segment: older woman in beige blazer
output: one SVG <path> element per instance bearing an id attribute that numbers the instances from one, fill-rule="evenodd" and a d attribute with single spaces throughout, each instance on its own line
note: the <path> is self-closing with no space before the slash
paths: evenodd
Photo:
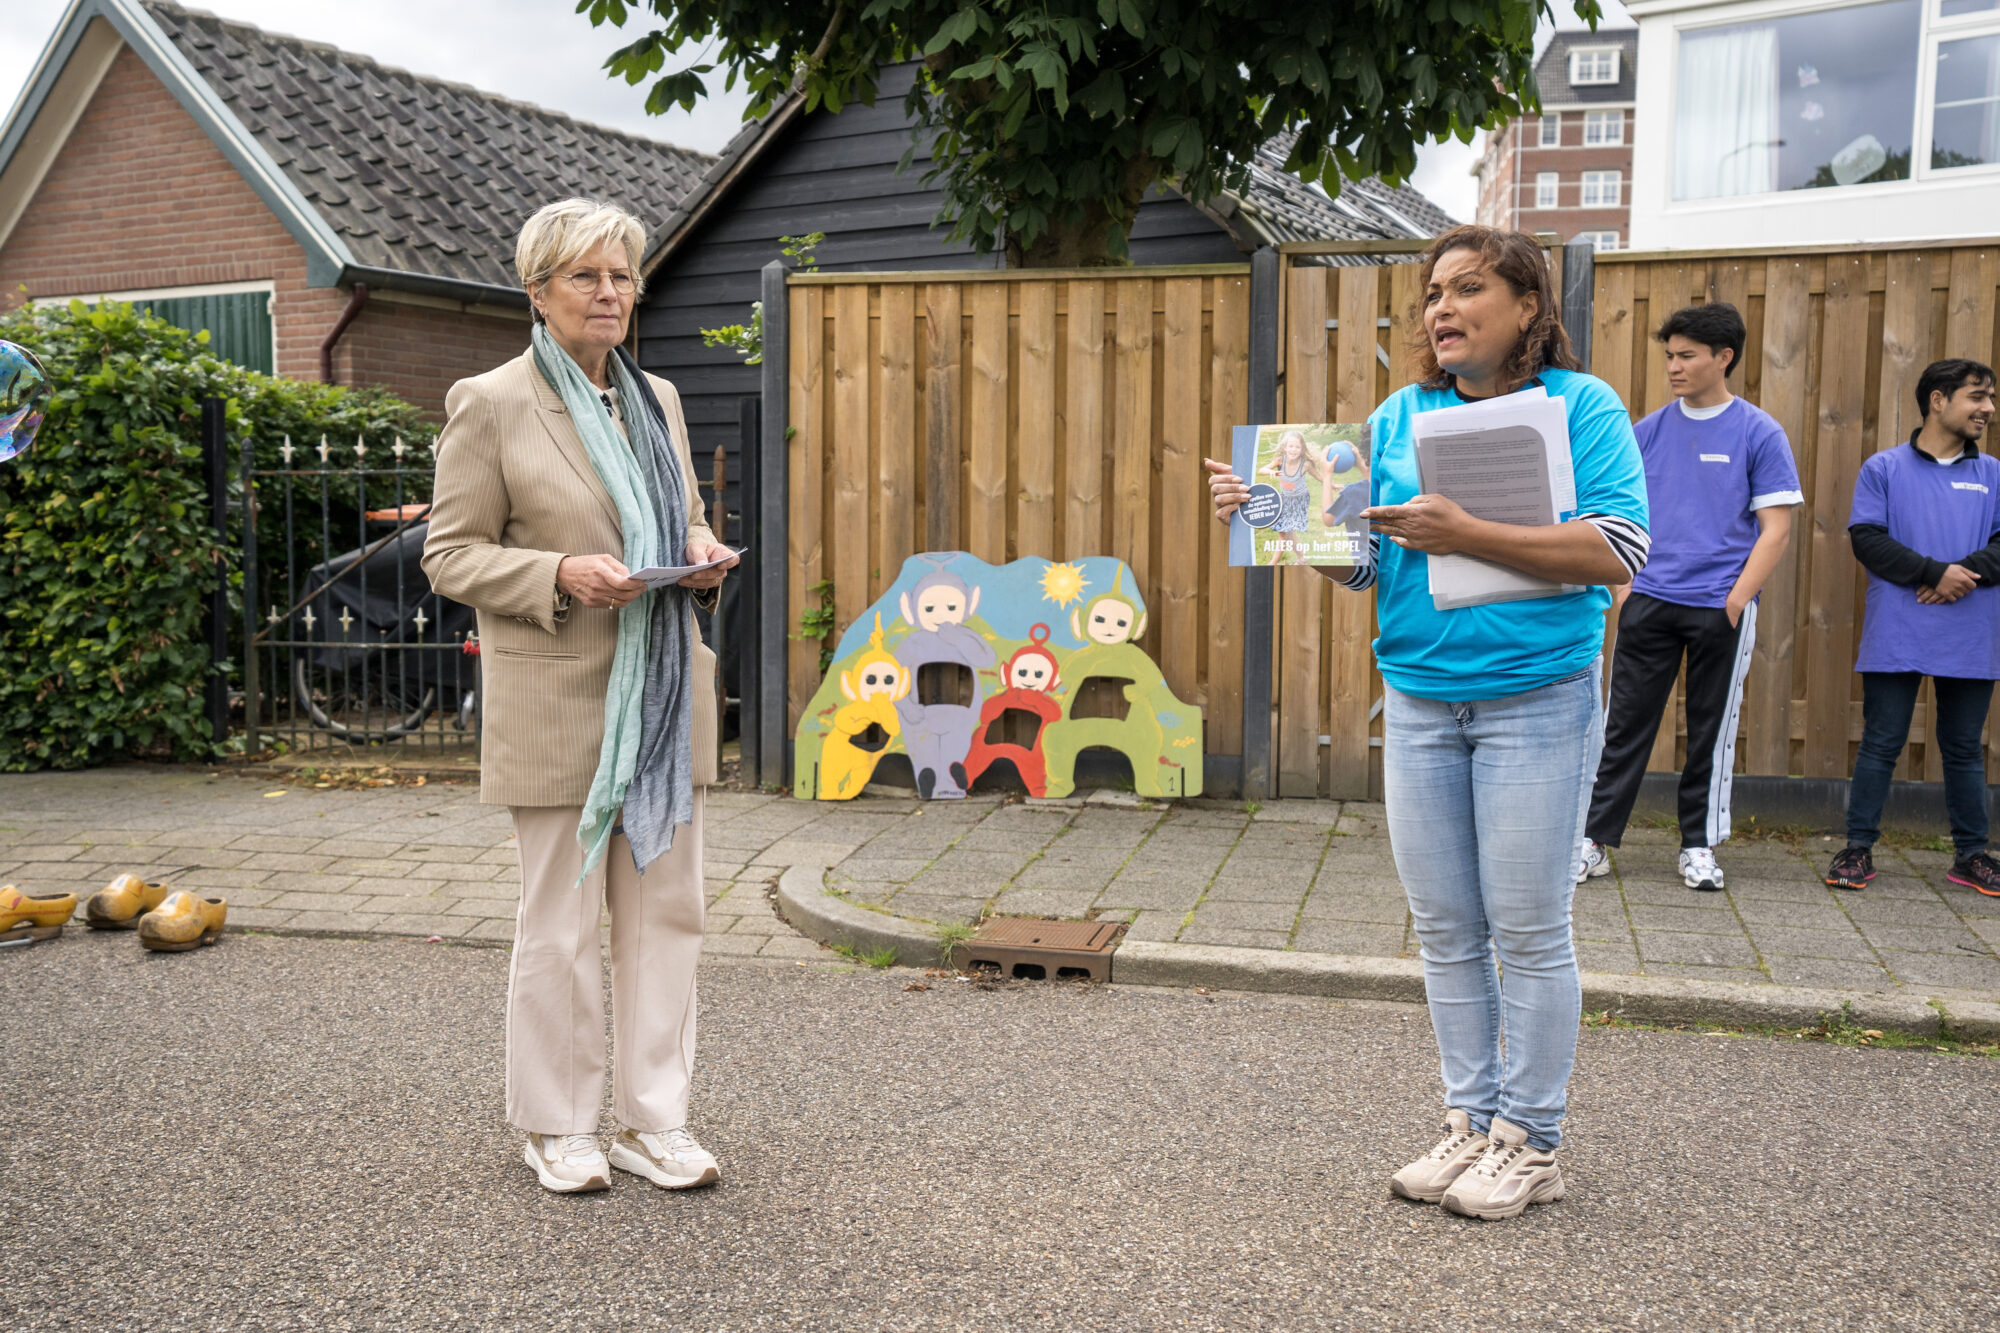
<path id="1" fill-rule="evenodd" d="M 707 527 L 676 389 L 620 358 L 636 296 L 644 229 L 623 210 L 579 199 L 546 206 L 523 227 L 516 260 L 540 327 L 530 352 L 450 390 L 423 566 L 437 592 L 476 609 L 482 653 L 481 803 L 510 807 L 523 876 L 507 1006 L 507 1118 L 528 1134 L 523 1157 L 547 1189 L 567 1192 L 608 1188 L 611 1165 L 674 1189 L 718 1180 L 718 1166 L 685 1129 L 695 1032 L 695 970 L 703 933 L 702 788 L 715 779 L 714 657 L 684 618 L 683 661 L 659 661 L 646 706 L 662 681 L 677 699 L 685 675 L 693 698 L 663 717 L 688 719 L 690 772 L 678 775 L 687 821 L 659 830 L 672 844 L 641 870 L 615 809 L 601 816 L 617 826 L 591 849 L 588 804 L 605 790 L 607 688 L 614 685 L 623 616 L 652 614 L 621 556 L 627 549 L 619 503 L 632 504 L 630 486 L 605 472 L 607 448 L 639 452 L 663 423 L 678 463 L 687 548 L 660 562 L 696 564 L 730 555 Z M 599 941 L 600 905 L 611 913 L 615 1136 L 608 1164 L 596 1137 L 605 1063 Z M 712 609 L 728 562 L 651 596 L 695 599 Z M 677 489 L 656 465 L 654 488 Z M 625 820 L 635 812 L 621 787 Z"/>

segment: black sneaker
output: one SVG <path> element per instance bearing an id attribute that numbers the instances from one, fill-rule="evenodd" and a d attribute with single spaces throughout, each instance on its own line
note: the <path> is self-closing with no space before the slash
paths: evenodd
<path id="1" fill-rule="evenodd" d="M 1850 846 L 1836 854 L 1824 879 L 1826 885 L 1840 889 L 1861 890 L 1875 875 L 1870 848 Z"/>
<path id="2" fill-rule="evenodd" d="M 1949 882 L 1973 888 L 1988 897 L 2000 897 L 2000 861 L 1987 852 L 1983 851 L 1956 859 L 1947 876 Z"/>

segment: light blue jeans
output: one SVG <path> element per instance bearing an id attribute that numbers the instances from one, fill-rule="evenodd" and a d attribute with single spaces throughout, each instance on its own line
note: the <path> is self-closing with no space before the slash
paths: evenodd
<path id="1" fill-rule="evenodd" d="M 1397 867 L 1409 901 L 1424 964 L 1427 998 L 1440 1053 L 1446 1105 L 1465 1111 L 1482 1133 L 1496 1114 L 1524 1130 L 1537 1148 L 1559 1147 L 1580 1018 L 1581 994 L 1571 928 L 1574 863 L 1602 741 L 1601 661 L 1573 676 L 1516 697 L 1452 703 L 1418 698 L 1385 686 L 1384 776 L 1388 826 Z"/>

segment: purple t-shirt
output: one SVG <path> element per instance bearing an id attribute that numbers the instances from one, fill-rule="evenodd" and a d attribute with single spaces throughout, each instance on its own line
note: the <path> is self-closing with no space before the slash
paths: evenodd
<path id="1" fill-rule="evenodd" d="M 1774 418 L 1741 398 L 1734 398 L 1717 415 L 1699 420 L 1689 416 L 1678 400 L 1644 418 L 1634 429 L 1644 462 L 1651 523 L 1651 549 L 1647 563 L 1633 581 L 1633 590 L 1661 600 L 1693 607 L 1723 608 L 1760 532 L 1754 510 L 1804 502 L 1799 478 L 1785 432 Z"/>
<path id="2" fill-rule="evenodd" d="M 1884 526 L 1892 539 L 1930 558 L 1951 563 L 1985 547 L 2000 528 L 2000 460 L 1971 452 L 1946 465 L 1921 455 L 1911 442 L 1866 458 L 1857 477 L 1849 524 Z M 1870 572 L 1857 672 L 1917 672 L 1934 676 L 2000 680 L 2000 588 L 1979 587 L 1951 604 L 1925 605 L 1917 602 L 1917 588 L 1891 584 Z"/>

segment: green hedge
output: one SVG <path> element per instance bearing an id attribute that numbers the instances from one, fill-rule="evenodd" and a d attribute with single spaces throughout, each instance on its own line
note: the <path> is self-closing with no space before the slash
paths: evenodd
<path id="1" fill-rule="evenodd" d="M 134 753 L 191 760 L 215 754 L 202 698 L 209 665 L 201 618 L 219 566 L 235 570 L 241 538 L 233 532 L 220 544 L 211 529 L 201 459 L 200 416 L 203 397 L 226 399 L 233 441 L 250 432 L 260 466 L 278 466 L 281 441 L 401 437 L 422 448 L 435 434 L 413 406 L 382 395 L 267 377 L 223 362 L 206 353 L 207 339 L 121 305 L 90 308 L 77 304 L 0 313 L 0 337 L 33 350 L 56 388 L 34 450 L 0 471 L 0 771 L 82 767 Z M 259 534 L 283 520 L 265 508 Z"/>

